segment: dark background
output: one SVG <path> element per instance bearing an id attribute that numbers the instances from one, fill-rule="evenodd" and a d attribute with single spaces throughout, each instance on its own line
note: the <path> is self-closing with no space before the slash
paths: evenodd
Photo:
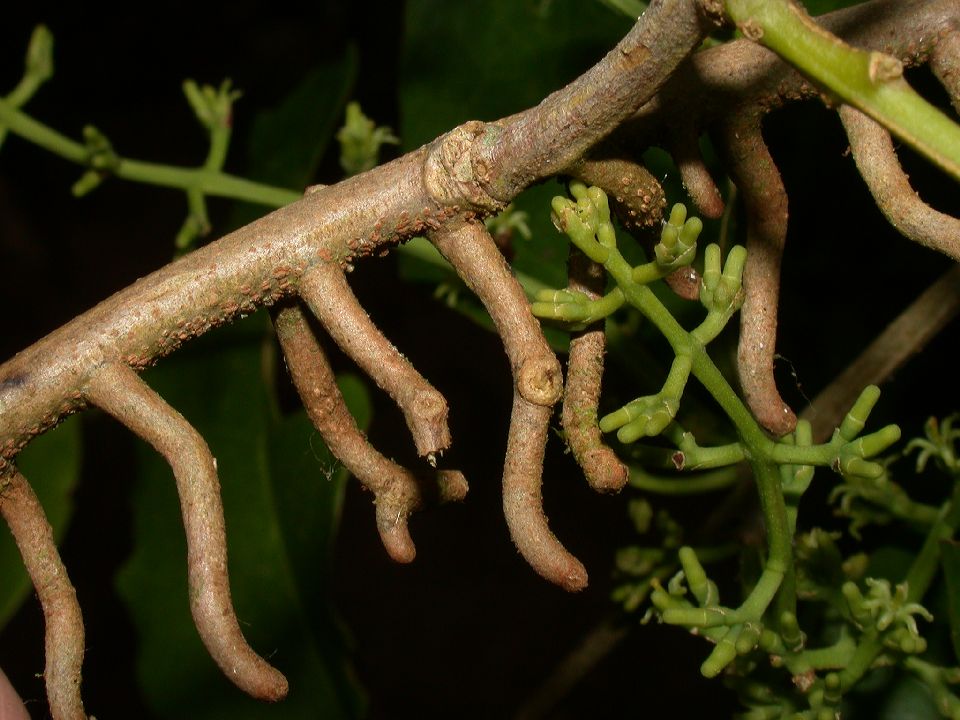
<path id="1" fill-rule="evenodd" d="M 591 570 L 591 587 L 574 597 L 548 585 L 526 567 L 510 543 L 500 509 L 499 484 L 511 389 L 509 370 L 498 339 L 432 299 L 431 288 L 398 282 L 394 257 L 364 263 L 350 279 L 363 303 L 385 333 L 449 399 L 454 448 L 448 461 L 472 481 L 467 502 L 418 515 L 411 524 L 419 555 L 410 567 L 393 566 L 379 546 L 368 497 L 351 485 L 338 542 L 333 594 L 354 642 L 356 672 L 370 695 L 370 717 L 510 717 L 584 635 L 616 613 L 609 597 L 614 550 L 632 537 L 623 499 L 591 495 L 557 442 L 552 442 L 545 472 L 550 525 Z M 236 137 L 242 137 L 255 110 L 277 104 L 313 64 L 340 55 L 349 42 L 359 48 L 360 66 L 354 94 L 367 114 L 401 134 L 397 94 L 404 16 L 403 2 L 366 3 L 361 9 L 329 0 L 278 12 L 275 5 L 256 2 L 99 7 L 76 3 L 50 11 L 9 7 L 0 34 L 0 93 L 17 82 L 28 34 L 37 21 L 47 22 L 57 39 L 55 79 L 28 105 L 30 113 L 75 138 L 85 123 L 94 122 L 124 155 L 173 164 L 196 164 L 205 153 L 204 138 L 182 100 L 179 81 L 187 76 L 215 84 L 228 75 L 245 94 L 236 111 Z M 791 211 L 779 348 L 800 380 L 784 372 L 785 392 L 796 407 L 827 383 L 902 307 L 948 266 L 946 261 L 897 237 L 878 214 L 855 171 L 837 120 L 820 105 L 810 104 L 776 113 L 765 127 L 790 195 Z M 9 136 L 0 152 L 0 358 L 6 358 L 107 296 L 166 263 L 184 212 L 181 194 L 114 181 L 79 200 L 68 193 L 79 169 Z M 132 438 L 116 425 L 97 416 L 85 425 L 85 469 L 63 555 L 78 590 L 88 628 L 83 697 L 103 717 L 151 717 L 135 687 L 136 638 L 125 610 L 113 591 L 113 575 L 130 549 L 129 497 L 123 492 L 133 465 Z M 706 646 L 678 630 L 649 626 L 628 635 L 550 717 L 646 716 L 726 716 L 734 706 L 721 685 L 698 676 Z M 877 423 L 896 419 L 912 435 L 928 414 L 947 414 L 958 405 L 951 359 L 959 328 L 955 321 L 929 349 L 895 377 L 877 411 Z M 0 634 L 0 663 L 37 717 L 44 717 L 42 614 L 31 600 Z M 408 460 L 412 454 L 398 411 L 376 392 L 371 442 L 388 456 Z M 956 210 L 956 184 L 905 153 L 908 170 L 924 197 Z M 316 181 L 333 181 L 339 176 L 335 149 L 324 160 Z M 227 169 L 243 174 L 243 144 L 236 143 Z M 226 217 L 226 204 L 213 204 L 214 219 Z M 936 93 L 925 75 L 914 80 Z"/>

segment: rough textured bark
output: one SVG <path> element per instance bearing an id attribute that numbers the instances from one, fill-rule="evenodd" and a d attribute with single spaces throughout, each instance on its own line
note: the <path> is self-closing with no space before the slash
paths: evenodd
<path id="1" fill-rule="evenodd" d="M 637 162 L 641 152 L 656 142 L 674 148 L 685 180 L 704 214 L 716 215 L 723 206 L 694 148 L 702 132 L 719 132 L 750 209 L 754 248 L 744 281 L 756 302 L 745 310 L 745 326 L 757 328 L 751 348 L 764 351 L 741 361 L 742 368 L 760 367 L 766 379 L 754 407 L 773 433 L 789 429 L 789 418 L 766 371 L 773 341 L 779 249 L 786 220 L 786 199 L 759 132 L 763 114 L 788 102 L 816 97 L 819 91 L 766 50 L 744 40 L 694 52 L 721 12 L 719 0 L 654 0 L 631 32 L 593 69 L 534 108 L 494 122 L 469 122 L 400 159 L 334 186 L 325 187 L 161 269 L 101 303 L 0 366 L 0 508 L 18 540 L 44 606 L 48 629 L 47 688 L 55 717 L 83 717 L 77 686 L 83 646 L 83 623 L 41 510 L 13 460 L 31 438 L 91 404 L 101 406 L 167 456 L 177 478 L 187 534 L 194 617 L 211 653 L 230 678 L 255 696 L 276 700 L 287 690 L 285 680 L 247 647 L 231 608 L 216 466 L 201 437 L 138 378 L 137 373 L 209 329 L 261 307 L 277 305 L 276 325 L 291 373 L 313 421 L 338 456 L 376 496 L 378 529 L 391 556 L 404 562 L 415 555 L 405 519 L 429 495 L 456 500 L 467 491 L 462 475 L 441 470 L 434 490 L 371 449 L 347 416 L 325 359 L 299 302 L 304 299 L 340 345 L 348 348 L 405 410 L 420 453 L 431 457 L 448 445 L 445 403 L 377 332 L 350 293 L 342 273 L 356 261 L 417 235 L 428 234 L 487 305 L 510 357 L 515 389 L 504 474 L 504 511 L 516 546 L 541 575 L 572 591 L 586 585 L 586 570 L 555 538 L 542 511 L 541 466 L 551 409 L 561 394 L 560 366 L 547 347 L 519 287 L 479 220 L 502 208 L 529 184 L 557 174 L 579 175 L 611 190 L 624 218 L 638 229 L 657 223 L 663 189 Z M 857 46 L 889 52 L 909 66 L 929 61 L 956 104 L 960 8 L 955 0 L 875 0 L 822 18 L 823 25 Z M 603 345 L 595 337 L 572 352 L 573 379 L 589 379 L 588 387 L 571 384 L 570 409 L 595 407 Z M 868 169 L 895 177 L 886 148 L 866 151 Z M 947 246 L 928 226 L 938 220 L 921 209 L 915 239 Z M 689 272 L 669 279 L 675 288 L 690 296 L 699 283 Z M 612 490 L 620 481 L 619 468 L 604 459 L 606 478 L 594 483 Z M 910 199 L 902 186 L 888 211 L 897 223 Z M 591 434 L 588 445 L 602 448 Z"/>

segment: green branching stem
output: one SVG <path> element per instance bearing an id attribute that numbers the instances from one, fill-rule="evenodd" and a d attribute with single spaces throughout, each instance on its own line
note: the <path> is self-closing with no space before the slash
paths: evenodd
<path id="1" fill-rule="evenodd" d="M 194 168 L 177 167 L 123 158 L 111 170 L 112 175 L 126 180 L 187 191 L 197 190 L 207 195 L 223 197 L 255 203 L 271 207 L 278 207 L 292 203 L 301 198 L 301 193 L 259 183 L 218 171 L 211 171 L 205 166 Z M 64 159 L 89 168 L 90 150 L 83 144 L 75 141 L 20 111 L 7 100 L 0 98 L 0 124 L 16 135 Z"/>
<path id="2" fill-rule="evenodd" d="M 212 196 L 257 204 L 272 208 L 282 207 L 302 198 L 301 192 L 248 180 L 218 170 L 224 160 L 226 133 L 211 133 L 211 148 L 203 166 L 193 168 L 174 166 L 119 157 L 110 170 L 110 175 L 124 180 L 179 190 L 186 192 L 190 213 L 187 222 L 205 213 L 202 207 L 203 196 Z M 66 160 L 84 167 L 90 167 L 91 153 L 87 146 L 68 137 L 19 110 L 18 104 L 10 97 L 0 99 L 0 130 L 6 129 L 23 139 Z M 444 268 L 454 275 L 454 270 L 426 240 L 415 238 L 400 247 L 399 251 L 429 264 Z M 524 273 L 516 272 L 517 277 L 529 297 L 547 288 L 541 281 Z"/>
<path id="3" fill-rule="evenodd" d="M 616 287 L 598 302 L 567 290 L 540 292 L 533 311 L 542 317 L 574 323 L 594 321 L 629 303 L 656 327 L 672 348 L 675 360 L 659 393 L 639 398 L 599 420 L 600 431 L 616 431 L 621 442 L 631 443 L 642 436 L 662 435 L 678 447 L 670 458 L 676 469 L 724 468 L 681 483 L 633 471 L 632 485 L 660 493 L 703 492 L 730 484 L 736 478 L 735 464 L 750 462 L 758 492 L 767 535 L 767 550 L 758 579 L 739 608 L 723 607 L 693 548 L 683 547 L 678 555 L 683 572 L 670 581 L 667 591 L 654 582 L 651 598 L 665 622 L 693 628 L 716 645 L 700 669 L 709 678 L 758 645 L 764 632 L 797 664 L 826 663 L 835 668 L 837 656 L 850 661 L 846 673 L 863 673 L 892 636 L 884 631 L 891 621 L 876 620 L 876 626 L 854 649 L 849 643 L 803 660 L 804 639 L 797 620 L 797 584 L 793 547 L 799 501 L 811 482 L 815 466 L 829 466 L 849 479 L 880 478 L 885 467 L 871 459 L 901 437 L 899 428 L 892 425 L 871 434 L 860 436 L 880 393 L 875 386 L 866 387 L 828 443 L 813 445 L 810 423 L 800 422 L 794 433 L 776 441 L 765 432 L 708 355 L 705 345 L 719 334 L 743 303 L 742 276 L 747 253 L 741 246 L 731 248 L 723 265 L 718 245 L 707 247 L 699 295 L 708 316 L 691 332 L 684 329 L 646 283 L 692 261 L 702 224 L 676 205 L 655 249 L 656 261 L 633 268 L 619 252 L 604 193 L 575 182 L 569 188 L 574 199 L 554 198 L 554 222 L 588 258 L 604 266 Z M 703 447 L 673 419 L 690 374 L 698 379 L 734 424 L 740 441 L 716 447 Z M 907 608 L 905 591 L 898 586 L 896 599 L 882 593 L 876 585 L 862 607 L 887 601 L 891 612 L 904 612 L 910 625 L 910 613 L 927 612 L 918 606 Z M 842 677 L 833 674 L 821 680 L 824 708 L 838 695 Z M 909 638 L 899 644 L 904 652 L 915 652 L 919 641 Z M 681 578 L 685 578 L 697 605 L 684 598 Z M 922 566 L 932 577 L 937 557 Z M 952 527 L 937 537 L 952 536 Z"/>
<path id="4" fill-rule="evenodd" d="M 33 31 L 26 54 L 24 74 L 15 88 L 6 96 L 5 100 L 12 108 L 19 108 L 26 104 L 35 94 L 43 83 L 50 79 L 53 73 L 53 38 L 48 28 L 40 24 Z M 0 124 L 0 146 L 4 141 L 7 131 L 6 127 Z"/>
<path id="5" fill-rule="evenodd" d="M 741 475 L 733 468 L 726 467 L 692 477 L 661 476 L 652 474 L 638 467 L 630 467 L 629 484 L 636 489 L 663 495 L 692 495 L 715 491 L 728 488 L 737 482 Z"/>
<path id="6" fill-rule="evenodd" d="M 956 178 L 960 180 L 960 126 L 914 91 L 903 77 L 903 64 L 894 57 L 880 52 L 859 50 L 850 46 L 815 23 L 798 4 L 789 0 L 724 0 L 725 9 L 745 35 L 771 49 L 832 95 L 872 117 L 896 135 Z"/>
<path id="7" fill-rule="evenodd" d="M 942 543 L 950 541 L 960 524 L 960 482 L 955 482 L 952 497 L 943 507 L 938 518 L 931 528 L 921 549 L 910 568 L 905 581 L 908 588 L 907 599 L 911 602 L 920 602 L 926 593 L 937 574 L 939 568 Z"/>
<path id="8" fill-rule="evenodd" d="M 681 326 L 650 288 L 635 281 L 633 268 L 617 250 L 604 199 L 582 186 L 573 186 L 570 191 L 581 201 L 580 210 L 586 211 L 584 199 L 589 197 L 594 217 L 585 224 L 573 218 L 574 211 L 555 201 L 554 208 L 558 223 L 585 254 L 603 264 L 626 300 L 654 324 L 670 345 L 676 358 L 683 358 L 682 367 L 699 380 L 732 420 L 740 437 L 744 454 L 750 461 L 754 471 L 768 533 L 768 555 L 763 573 L 749 596 L 738 611 L 701 608 L 678 608 L 664 614 L 665 621 L 704 627 L 735 624 L 758 620 L 772 601 L 785 576 L 792 575 L 793 560 L 790 531 L 777 463 L 772 456 L 776 444 L 766 435 L 708 355 L 703 342 Z"/>

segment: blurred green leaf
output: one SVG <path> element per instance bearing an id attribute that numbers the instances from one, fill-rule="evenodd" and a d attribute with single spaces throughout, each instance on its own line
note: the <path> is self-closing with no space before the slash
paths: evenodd
<path id="1" fill-rule="evenodd" d="M 162 718 L 302 718 L 306 717 L 349 718 L 361 716 L 363 701 L 345 662 L 344 642 L 328 592 L 331 545 L 339 516 L 346 473 L 335 462 L 302 412 L 283 418 L 271 417 L 272 402 L 262 373 L 263 343 L 268 336 L 265 315 L 261 313 L 201 338 L 145 375 L 148 382 L 204 436 L 217 460 L 225 509 L 233 598 L 239 619 L 250 644 L 287 675 L 292 689 L 287 700 L 268 709 L 231 685 L 210 659 L 195 630 L 188 610 L 184 537 L 173 475 L 161 457 L 143 443 L 138 450 L 139 475 L 133 500 L 135 551 L 117 581 L 141 636 L 138 675 L 149 706 Z M 364 420 L 370 417 L 363 385 L 351 379 L 344 383 L 345 395 Z"/>
<path id="2" fill-rule="evenodd" d="M 296 86 L 276 108 L 259 113 L 253 123 L 247 147 L 247 165 L 245 176 L 251 179 L 293 189 L 304 189 L 311 181 L 339 125 L 356 78 L 358 59 L 354 48 L 350 47 L 343 57 L 315 68 Z M 262 206 L 239 204 L 231 219 L 234 226 L 243 225 L 264 214 Z"/>
<path id="3" fill-rule="evenodd" d="M 632 19 L 638 18 L 646 9 L 648 3 L 641 0 L 597 0 L 603 5 L 614 11 L 622 14 Z"/>
<path id="4" fill-rule="evenodd" d="M 39 499 L 54 530 L 55 539 L 59 542 L 67 528 L 73 510 L 72 493 L 79 477 L 81 466 L 81 428 L 79 416 L 72 416 L 55 429 L 35 438 L 17 458 L 17 466 L 30 483 Z M 10 534 L 0 532 L 0 578 L 4 579 L 0 587 L 0 627 L 4 626 L 29 594 L 31 585 L 18 550 Z"/>
<path id="5" fill-rule="evenodd" d="M 878 720 L 939 720 L 942 716 L 933 701 L 929 688 L 913 677 L 904 677 L 894 683 L 885 696 L 883 704 L 876 716 Z"/>
<path id="6" fill-rule="evenodd" d="M 405 149 L 413 149 L 468 120 L 491 120 L 537 105 L 545 96 L 565 85 L 602 57 L 631 28 L 632 22 L 595 4 L 574 0 L 487 0 L 483 2 L 447 2 L 443 0 L 410 0 L 407 4 L 400 98 L 401 112 L 400 135 Z"/>

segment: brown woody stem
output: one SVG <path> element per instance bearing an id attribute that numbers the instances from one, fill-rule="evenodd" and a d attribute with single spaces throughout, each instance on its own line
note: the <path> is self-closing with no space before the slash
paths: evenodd
<path id="1" fill-rule="evenodd" d="M 352 292 L 341 269 L 334 264 L 321 263 L 315 266 L 302 277 L 300 287 L 300 294 L 337 344 L 384 390 L 391 396 L 403 412 L 420 456 L 432 456 L 448 448 L 451 441 L 447 421 L 448 409 L 444 397 L 431 386 L 403 355 L 382 335 Z"/>
<path id="2" fill-rule="evenodd" d="M 283 306 L 274 316 L 274 325 L 291 376 L 311 420 L 332 453 L 367 489 L 374 493 L 378 531 L 389 556 L 397 562 L 410 562 L 415 558 L 416 551 L 407 526 L 408 516 L 421 506 L 423 491 L 412 473 L 382 455 L 371 446 L 354 421 L 335 382 L 335 376 L 301 305 L 291 303 Z M 463 475 L 455 471 L 440 471 L 438 493 L 441 500 L 458 500 L 465 496 L 467 488 Z"/>
<path id="3" fill-rule="evenodd" d="M 38 595 L 44 615 L 45 625 L 45 680 L 50 711 L 54 720 L 87 720 L 80 692 L 82 663 L 85 649 L 83 621 L 75 590 L 70 581 L 57 549 L 51 528 L 40 503 L 26 479 L 16 469 L 12 468 L 0 478 L 0 512 L 8 525 L 22 556 L 25 566 Z"/>
<path id="4" fill-rule="evenodd" d="M 956 112 L 960 114 L 960 30 L 955 29 L 942 37 L 937 43 L 930 56 L 930 67 L 948 93 L 952 104 Z"/>
<path id="5" fill-rule="evenodd" d="M 608 196 L 613 209 L 624 228 L 630 232 L 658 227 L 662 220 L 666 202 L 663 188 L 653 175 L 641 164 L 621 158 L 609 158 L 599 159 L 592 156 L 572 165 L 566 172 L 590 186 L 600 187 Z"/>
<path id="6" fill-rule="evenodd" d="M 746 298 L 741 310 L 741 331 L 738 350 L 738 369 L 741 384 L 747 404 L 762 426 L 777 436 L 791 432 L 796 423 L 796 416 L 779 395 L 773 373 L 776 337 L 781 262 L 787 226 L 787 196 L 779 173 L 763 139 L 758 118 L 742 116 L 732 120 L 723 127 L 723 137 L 731 176 L 742 194 L 747 212 L 747 243 L 748 259 L 742 276 Z"/>
<path id="7" fill-rule="evenodd" d="M 227 565 L 226 535 L 216 462 L 200 434 L 157 394 L 130 367 L 112 364 L 103 366 L 90 378 L 84 391 L 86 399 L 112 416 L 152 446 L 168 461 L 175 476 L 187 541 L 188 580 L 190 608 L 200 636 L 211 656 L 227 677 L 240 688 L 255 698 L 276 701 L 286 696 L 288 686 L 285 677 L 254 652 L 244 639 L 232 606 Z"/>
<path id="8" fill-rule="evenodd" d="M 847 134 L 856 165 L 881 211 L 890 223 L 907 238 L 944 254 L 960 263 L 960 220 L 935 210 L 921 200 L 913 189 L 897 158 L 890 134 L 879 124 L 853 107 L 843 105 L 838 112 Z"/>
<path id="9" fill-rule="evenodd" d="M 511 365 L 514 382 L 514 395 L 503 480 L 503 498 L 504 512 L 513 541 L 524 557 L 541 576 L 571 591 L 579 590 L 586 586 L 587 574 L 582 564 L 568 552 L 550 530 L 543 510 L 541 488 L 542 462 L 552 408 L 562 393 L 561 369 L 530 309 L 523 291 L 483 224 L 468 222 L 455 228 L 431 234 L 430 239 L 486 307 L 502 340 Z"/>
<path id="10" fill-rule="evenodd" d="M 675 69 L 700 43 L 711 27 L 719 21 L 722 13 L 720 3 L 713 0 L 662 0 L 651 4 L 627 36 L 597 64 L 572 83 L 551 95 L 536 107 L 487 126 L 483 143 L 478 145 L 471 157 L 472 174 L 491 196 L 501 201 L 508 201 L 522 188 L 538 180 L 560 174 L 631 115 L 643 103 L 653 96 Z"/>
<path id="11" fill-rule="evenodd" d="M 585 329 L 571 335 L 562 410 L 562 424 L 568 445 L 591 487 L 598 492 L 619 492 L 628 481 L 628 469 L 617 457 L 615 452 L 603 443 L 597 419 L 604 363 L 605 341 L 604 322 L 600 321 Z M 571 245 L 568 263 L 569 288 L 586 294 L 593 299 L 599 298 L 604 288 L 605 274 L 602 266 L 589 260 L 580 250 Z"/>
<path id="12" fill-rule="evenodd" d="M 671 153 L 679 171 L 685 188 L 700 214 L 713 219 L 719 218 L 724 210 L 724 204 L 719 190 L 703 160 L 699 146 L 699 135 L 693 125 L 684 124 L 672 133 L 670 147 Z"/>

